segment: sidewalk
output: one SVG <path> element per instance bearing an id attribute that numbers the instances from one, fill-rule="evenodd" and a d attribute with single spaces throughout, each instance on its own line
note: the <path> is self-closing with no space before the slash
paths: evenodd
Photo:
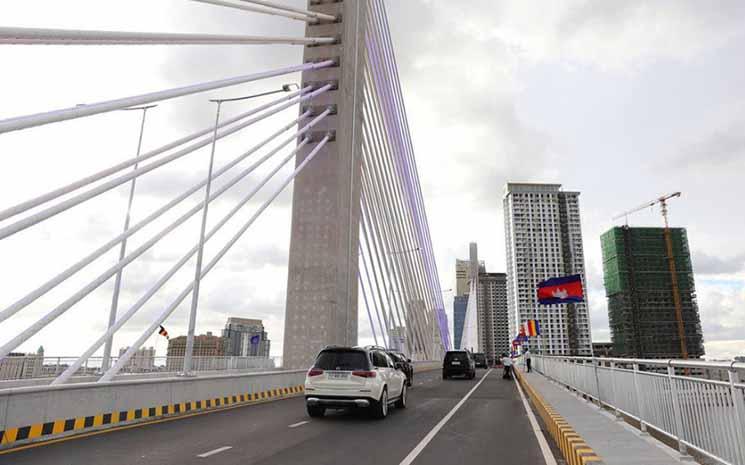
<path id="1" fill-rule="evenodd" d="M 616 421 L 611 414 L 601 411 L 595 406 L 579 398 L 566 389 L 555 384 L 541 374 L 522 372 L 522 376 L 543 398 L 545 402 L 551 405 L 555 411 L 561 415 L 607 465 L 676 465 L 695 462 L 679 460 L 677 452 L 648 436 L 642 436 L 636 429 L 622 421 Z"/>

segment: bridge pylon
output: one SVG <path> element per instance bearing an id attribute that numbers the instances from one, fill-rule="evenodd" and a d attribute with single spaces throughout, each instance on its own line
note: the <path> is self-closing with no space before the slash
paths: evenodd
<path id="1" fill-rule="evenodd" d="M 283 364 L 285 368 L 308 368 L 319 350 L 329 344 L 356 345 L 358 340 L 358 262 L 360 211 L 360 197 L 363 83 L 362 74 L 363 68 L 367 2 L 362 0 L 348 0 L 325 2 L 309 0 L 307 9 L 337 16 L 337 21 L 310 23 L 306 26 L 306 37 L 338 37 L 336 44 L 305 47 L 304 62 L 336 59 L 337 66 L 322 70 L 302 72 L 303 85 L 332 83 L 336 88 L 305 104 L 300 111 L 311 110 L 315 115 L 329 108 L 334 111 L 309 136 L 314 141 L 330 133 L 333 138 L 322 150 L 317 159 L 295 179 L 294 184 L 285 322 Z M 297 156 L 296 163 L 300 164 L 310 150 L 302 149 Z"/>

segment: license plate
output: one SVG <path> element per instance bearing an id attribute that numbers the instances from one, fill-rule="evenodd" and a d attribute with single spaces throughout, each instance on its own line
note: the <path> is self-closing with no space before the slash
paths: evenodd
<path id="1" fill-rule="evenodd" d="M 330 372 L 328 375 L 329 375 L 329 379 L 346 379 L 348 378 L 348 374 L 343 372 L 339 373 Z"/>
<path id="2" fill-rule="evenodd" d="M 452 360 L 451 365 L 459 365 L 462 363 L 459 361 L 453 361 Z"/>

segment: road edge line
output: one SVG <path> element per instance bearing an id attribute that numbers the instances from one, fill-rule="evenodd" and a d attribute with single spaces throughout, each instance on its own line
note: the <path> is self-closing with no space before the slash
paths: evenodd
<path id="1" fill-rule="evenodd" d="M 521 370 L 513 369 L 519 384 L 525 389 L 547 427 L 549 432 L 569 464 L 583 464 L 590 462 L 596 465 L 604 465 L 603 461 L 586 442 L 560 414 L 551 407 L 535 389 L 530 384 L 520 371 Z"/>
<path id="2" fill-rule="evenodd" d="M 534 434 L 538 442 L 545 461 L 546 465 L 557 465 L 557 462 L 539 425 L 536 418 L 520 385 L 519 381 L 515 383 L 525 409 Z"/>

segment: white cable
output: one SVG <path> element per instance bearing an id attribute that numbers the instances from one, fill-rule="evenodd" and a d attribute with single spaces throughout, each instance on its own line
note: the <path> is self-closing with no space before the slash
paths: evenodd
<path id="1" fill-rule="evenodd" d="M 91 263 L 120 242 L 134 234 L 161 216 L 175 206 L 202 188 L 207 183 L 205 179 L 166 204 L 136 224 L 130 227 L 128 231 L 121 234 L 100 247 L 44 284 L 0 312 L 0 322 L 10 317 Z M 295 125 L 310 113 L 306 112 L 298 118 L 257 144 L 249 151 L 236 158 L 213 174 L 212 178 L 215 179 L 223 174 L 278 136 Z M 199 211 L 195 208 L 194 212 Z"/>
<path id="2" fill-rule="evenodd" d="M 13 206 L 0 211 L 0 221 L 4 220 L 59 197 L 70 193 L 75 190 L 100 180 L 137 163 L 142 162 L 200 137 L 209 134 L 214 130 L 214 125 L 198 131 L 143 154 L 139 157 L 134 157 L 92 174 L 74 182 Z M 257 107 L 221 122 L 218 128 L 222 128 L 274 106 L 284 101 L 296 103 L 312 98 L 315 94 L 305 94 L 313 87 L 309 85 L 305 88 Z M 305 95 L 300 98 L 301 93 Z"/>
<path id="3" fill-rule="evenodd" d="M 50 384 L 63 384 L 69 380 L 98 348 L 130 319 L 159 290 L 169 281 L 176 272 L 192 258 L 200 246 L 196 245 L 185 255 L 167 272 L 134 304 L 93 344 Z M 257 186 L 238 203 L 219 223 L 215 225 L 205 237 L 205 242 L 209 241 L 258 191 L 277 172 L 303 147 L 307 144 L 307 139 L 303 139 L 291 153 L 285 157 L 275 169 Z M 285 145 L 281 145 L 273 150 L 235 177 L 212 196 L 210 196 L 210 201 L 252 172 L 265 161 L 277 153 Z"/>
<path id="4" fill-rule="evenodd" d="M 13 131 L 107 112 L 151 103 L 236 85 L 277 76 L 304 71 L 329 67 L 335 64 L 335 60 L 327 60 L 315 63 L 309 63 L 258 73 L 202 83 L 128 97 L 35 114 L 7 119 L 0 121 L 0 133 Z"/>
<path id="5" fill-rule="evenodd" d="M 56 307 L 1 347 L 0 348 L 0 360 L 18 346 L 64 313 L 76 303 L 99 287 L 109 278 L 122 269 L 152 247 L 156 243 L 183 223 L 203 207 L 204 201 L 184 214 L 129 254 L 124 259 L 105 271 L 92 281 Z M 306 131 L 330 113 L 330 110 L 325 110 L 303 129 Z M 217 193 L 210 197 L 209 201 L 213 200 Z M 221 189 L 220 193 L 225 192 Z"/>
<path id="6" fill-rule="evenodd" d="M 156 169 L 212 143 L 212 138 L 206 138 L 158 160 L 103 183 L 96 187 L 67 199 L 57 204 L 47 208 L 0 229 L 0 240 L 32 226 L 106 192 L 137 177 Z M 289 102 L 265 113 L 245 121 L 238 125 L 218 133 L 217 139 L 221 139 L 255 123 L 286 109 L 294 104 Z"/>
<path id="7" fill-rule="evenodd" d="M 373 335 L 375 345 L 378 346 L 378 340 L 377 335 L 372 317 L 370 310 L 370 307 L 368 302 L 364 284 L 361 276 L 358 272 L 358 281 L 363 298 L 365 306 L 368 316 L 368 318 Z"/>
<path id="8" fill-rule="evenodd" d="M 249 44 L 327 45 L 337 42 L 335 38 L 321 37 L 305 37 L 301 38 L 270 36 L 230 35 L 183 33 L 167 33 L 89 30 L 76 30 L 36 28 L 0 27 L 0 44 L 31 45 L 226 45 Z"/>
<path id="9" fill-rule="evenodd" d="M 298 13 L 315 19 L 327 21 L 334 21 L 338 18 L 335 16 L 303 9 L 286 6 L 273 1 L 265 0 L 239 0 L 244 2 L 263 6 L 280 10 Z"/>
<path id="10" fill-rule="evenodd" d="M 203 279 L 264 211 L 284 189 L 305 167 L 316 156 L 329 140 L 330 136 L 326 135 L 317 145 L 285 180 L 253 215 L 249 220 L 206 266 L 200 275 L 200 279 Z M 104 374 L 98 381 L 99 383 L 111 381 L 118 371 L 123 367 L 142 345 L 180 304 L 192 290 L 194 286 L 193 280 L 179 295 L 154 321 L 117 361 L 117 363 L 108 370 Z"/>

